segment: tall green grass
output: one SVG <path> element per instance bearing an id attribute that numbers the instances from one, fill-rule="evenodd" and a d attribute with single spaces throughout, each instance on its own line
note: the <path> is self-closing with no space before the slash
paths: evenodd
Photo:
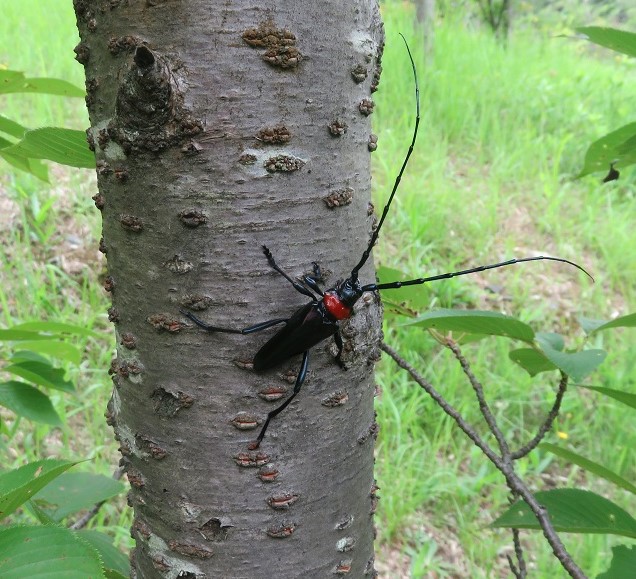
<path id="1" fill-rule="evenodd" d="M 537 330 L 566 332 L 574 346 L 583 337 L 575 321 L 577 316 L 604 318 L 633 311 L 636 267 L 629 248 L 636 247 L 634 181 L 629 171 L 618 185 L 600 186 L 601 176 L 575 181 L 588 143 L 629 120 L 636 87 L 632 63 L 622 59 L 593 57 L 584 43 L 561 37 L 544 37 L 531 30 L 518 30 L 505 47 L 480 28 L 445 20 L 436 27 L 434 56 L 425 60 L 415 40 L 422 101 L 422 119 L 418 143 L 376 255 L 377 262 L 403 269 L 410 278 L 541 252 L 573 259 L 591 270 L 598 281 L 593 285 L 576 271 L 551 264 L 529 264 L 467 278 L 437 282 L 421 289 L 430 296 L 430 306 L 492 308 L 521 317 Z M 377 375 L 383 391 L 377 405 L 381 430 L 378 445 L 379 485 L 386 490 L 380 503 L 379 541 L 394 545 L 391 555 L 404 560 L 413 577 L 435 576 L 498 577 L 507 566 L 502 552 L 511 541 L 505 532 L 483 529 L 495 513 L 508 503 L 500 476 L 417 387 L 385 359 Z M 387 39 L 375 124 L 380 138 L 374 166 L 376 206 L 382 206 L 405 152 L 415 113 L 411 72 L 398 32 L 416 40 L 412 8 L 392 4 L 384 10 Z M 556 380 L 545 375 L 531 379 L 508 360 L 509 344 L 499 340 L 465 346 L 465 350 L 508 437 L 520 443 L 537 428 L 553 397 Z M 634 478 L 636 431 L 625 427 L 632 413 L 571 386 L 556 428 L 574 449 Z M 399 319 L 388 319 L 385 340 L 398 348 L 474 424 L 482 424 L 471 390 L 456 363 L 431 338 L 418 330 L 399 328 Z M 636 502 L 539 450 L 518 466 L 536 488 L 578 485 L 606 494 L 635 512 Z M 597 338 L 611 353 L 593 383 L 633 391 L 636 378 L 632 351 L 633 331 Z M 564 542 L 590 575 L 606 567 L 614 538 L 567 535 Z M 536 576 L 564 577 L 540 535 L 525 534 Z M 449 567 L 449 549 L 440 538 L 446 537 L 462 555 Z"/>
<path id="2" fill-rule="evenodd" d="M 636 269 L 631 248 L 636 247 L 634 180 L 628 173 L 616 184 L 600 187 L 598 176 L 574 181 L 588 143 L 630 119 L 636 83 L 630 61 L 590 54 L 584 43 L 518 29 L 505 48 L 484 31 L 448 17 L 437 24 L 434 57 L 423 59 L 410 5 L 394 2 L 384 8 L 387 38 L 383 75 L 374 116 L 380 146 L 373 157 L 376 208 L 383 205 L 405 153 L 415 114 L 411 70 L 398 32 L 405 33 L 416 55 L 422 95 L 422 122 L 417 146 L 376 252 L 376 262 L 400 268 L 411 278 L 538 252 L 574 259 L 595 273 L 595 285 L 571 268 L 549 263 L 534 263 L 421 287 L 431 306 L 494 308 L 520 317 L 539 330 L 558 329 L 576 343 L 583 338 L 574 321 L 577 315 L 605 317 L 634 310 Z M 504 575 L 508 533 L 484 528 L 508 499 L 500 477 L 424 394 L 388 361 L 382 362 L 377 375 L 383 391 L 377 403 L 381 428 L 377 452 L 381 499 L 378 517 L 380 561 L 385 577 L 492 577 Z M 0 195 L 15 200 L 13 228 L 0 231 L 3 254 L 0 293 L 4 323 L 35 318 L 60 319 L 103 331 L 103 339 L 83 341 L 87 358 L 74 375 L 79 391 L 77 399 L 55 399 L 69 421 L 62 434 L 50 437 L 45 429 L 34 428 L 2 449 L 17 462 L 43 455 L 94 456 L 94 469 L 107 474 L 117 462 L 116 446 L 102 416 L 111 389 L 105 373 L 113 347 L 100 280 L 102 265 L 98 255 L 99 217 L 91 202 L 93 182 L 90 172 L 55 170 L 52 190 L 24 175 L 0 173 Z M 77 41 L 71 0 L 2 0 L 0 63 L 33 76 L 57 76 L 82 85 L 84 75 L 71 50 Z M 507 435 L 519 442 L 537 427 L 552 399 L 556 379 L 544 376 L 531 379 L 507 360 L 508 345 L 500 340 L 469 345 L 465 349 Z M 636 433 L 628 427 L 630 414 L 573 386 L 555 429 L 569 436 L 563 443 L 633 479 Z M 472 394 L 456 364 L 427 334 L 400 326 L 400 319 L 388 318 L 384 338 L 415 364 L 473 424 L 480 424 Z M 540 451 L 518 465 L 534 488 L 581 485 L 606 494 L 635 513 L 635 504 L 606 485 Z M 30 126 L 60 125 L 84 128 L 88 123 L 82 102 L 51 98 L 3 100 L 4 113 Z M 634 332 L 621 332 L 596 338 L 611 354 L 594 378 L 595 383 L 634 391 L 636 368 L 631 354 Z M 571 535 L 563 538 L 577 560 L 591 576 L 605 567 L 614 539 Z M 540 536 L 524 533 L 534 577 L 563 576 Z M 117 529 L 117 542 L 126 544 L 128 519 L 123 507 L 109 506 L 95 524 Z"/>

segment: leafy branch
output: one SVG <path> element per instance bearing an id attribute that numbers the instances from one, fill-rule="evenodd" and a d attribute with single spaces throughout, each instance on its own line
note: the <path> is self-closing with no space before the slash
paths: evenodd
<path id="1" fill-rule="evenodd" d="M 511 528 L 516 562 L 509 556 L 509 565 L 515 577 L 522 579 L 528 575 L 519 536 L 519 529 L 540 529 L 564 569 L 574 578 L 584 578 L 585 574 L 570 556 L 559 537 L 559 532 L 616 534 L 636 539 L 636 519 L 612 502 L 592 492 L 576 489 L 562 489 L 533 493 L 515 471 L 514 462 L 526 456 L 538 447 L 564 458 L 630 492 L 636 491 L 636 487 L 612 471 L 573 452 L 542 442 L 557 417 L 570 380 L 579 383 L 596 370 L 606 357 L 606 352 L 599 349 L 566 350 L 564 338 L 558 334 L 535 332 L 526 324 L 517 319 L 494 312 L 458 310 L 436 310 L 416 318 L 403 304 L 393 304 L 388 300 L 389 306 L 414 319 L 408 324 L 424 328 L 441 344 L 452 352 L 472 388 L 482 416 L 497 444 L 498 450 L 494 450 L 443 396 L 411 365 L 386 343 L 380 346 L 440 407 L 484 454 L 502 474 L 511 493 L 511 506 L 490 526 Z M 516 449 L 511 449 L 487 401 L 483 387 L 460 348 L 460 342 L 470 342 L 487 336 L 497 336 L 523 342 L 528 347 L 512 350 L 509 355 L 510 359 L 521 366 L 532 376 L 549 371 L 559 371 L 560 378 L 553 403 L 542 423 L 528 442 Z M 581 325 L 588 337 L 598 332 L 622 327 L 636 327 L 636 313 L 606 321 L 581 319 Z M 617 568 L 622 572 L 631 565 L 632 571 L 636 563 L 636 550 L 630 551 L 623 545 L 615 549 L 610 572 Z M 636 395 L 601 387 L 583 386 L 632 407 L 636 409 Z M 608 579 L 620 575 L 603 575 Z"/>

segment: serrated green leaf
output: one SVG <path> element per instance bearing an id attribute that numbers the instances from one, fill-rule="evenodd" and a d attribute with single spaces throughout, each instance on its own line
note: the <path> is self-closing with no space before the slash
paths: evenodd
<path id="1" fill-rule="evenodd" d="M 624 168 L 636 162 L 636 151 L 626 152 L 621 152 L 621 148 L 624 143 L 636 135 L 636 122 L 632 122 L 606 135 L 594 142 L 589 146 L 585 156 L 584 166 L 577 178 L 596 172 L 601 171 L 607 172 L 611 163 L 615 164 L 617 168 Z"/>
<path id="2" fill-rule="evenodd" d="M 36 526 L 19 526 L 0 530 L 0 578 L 5 579 L 97 579 L 105 577 L 99 556 L 92 546 L 85 542 L 74 532 L 64 528 Z"/>
<path id="3" fill-rule="evenodd" d="M 511 351 L 509 354 L 510 359 L 519 365 L 533 377 L 538 374 L 544 372 L 557 370 L 558 368 L 540 352 L 532 348 L 523 348 Z"/>
<path id="4" fill-rule="evenodd" d="M 31 498 L 39 491 L 52 481 L 78 462 L 55 460 L 41 460 L 30 463 L 19 468 L 0 474 L 0 519 L 9 515 Z"/>
<path id="5" fill-rule="evenodd" d="M 44 507 L 51 517 L 57 522 L 71 514 L 90 507 L 99 502 L 107 500 L 123 492 L 126 488 L 122 483 L 104 475 L 85 472 L 68 472 L 63 474 L 39 492 L 33 499 L 38 502 L 43 499 L 50 506 Z"/>
<path id="6" fill-rule="evenodd" d="M 65 370 L 59 368 L 55 368 L 48 362 L 26 360 L 5 366 L 3 370 L 20 377 L 33 383 L 44 387 L 51 388 L 69 393 L 73 393 L 75 389 L 72 382 L 64 379 L 65 374 Z"/>
<path id="7" fill-rule="evenodd" d="M 581 385 L 578 387 L 584 388 L 598 392 L 614 399 L 632 408 L 636 408 L 636 394 L 633 394 L 618 390 L 612 389 L 606 387 L 592 386 L 585 386 Z"/>
<path id="8" fill-rule="evenodd" d="M 626 545 L 617 545 L 612 547 L 612 558 L 610 568 L 603 573 L 597 575 L 596 579 L 624 579 L 636 576 L 636 546 L 627 547 Z"/>
<path id="9" fill-rule="evenodd" d="M 78 335 L 94 337 L 99 337 L 98 333 L 86 327 L 62 322 L 48 322 L 35 321 L 31 322 L 27 322 L 14 326 L 14 329 L 47 333 L 52 334 L 63 334 Z"/>
<path id="10" fill-rule="evenodd" d="M 599 349 L 590 349 L 572 353 L 562 352 L 552 347 L 551 342 L 538 334 L 536 341 L 546 358 L 576 382 L 580 382 L 597 368 L 607 356 L 607 352 Z"/>
<path id="11" fill-rule="evenodd" d="M 0 131 L 17 138 L 20 139 L 27 130 L 27 129 L 18 123 L 0 114 Z"/>
<path id="12" fill-rule="evenodd" d="M 130 566 L 128 557 L 114 547 L 112 538 L 103 533 L 91 530 L 84 530 L 76 532 L 80 537 L 89 543 L 99 553 L 105 568 L 108 579 L 127 579 L 130 575 Z"/>
<path id="13" fill-rule="evenodd" d="M 57 426 L 62 424 L 59 416 L 56 412 L 49 398 L 37 389 L 30 385 L 19 381 L 9 381 L 0 383 L 0 405 L 12 410 L 16 414 L 36 422 Z"/>
<path id="14" fill-rule="evenodd" d="M 38 159 L 47 159 L 62 164 L 80 168 L 95 168 L 95 155 L 88 147 L 86 140 L 86 135 L 83 131 L 54 127 L 46 127 L 28 131 L 18 143 L 2 150 L 2 153 Z"/>
<path id="15" fill-rule="evenodd" d="M 636 538 L 636 520 L 624 510 L 612 502 L 592 492 L 578 489 L 556 489 L 549 491 L 536 492 L 535 496 L 539 503 L 546 508 L 549 514 L 551 523 L 557 532 L 612 534 Z M 496 527 L 527 529 L 541 529 L 534 515 L 526 503 L 518 500 L 490 525 Z"/>
<path id="16" fill-rule="evenodd" d="M 534 333 L 531 327 L 521 321 L 497 312 L 473 310 L 460 310 L 440 309 L 428 313 L 405 325 L 412 325 L 444 331 L 452 331 L 495 336 L 501 336 L 530 343 L 534 341 Z"/>
<path id="17" fill-rule="evenodd" d="M 607 468 L 572 451 L 550 443 L 541 443 L 540 447 L 583 468 L 592 473 L 611 482 L 616 485 L 636 495 L 636 486 L 631 483 L 619 475 Z"/>
<path id="18" fill-rule="evenodd" d="M 28 501 L 23 507 L 26 511 L 30 512 L 42 525 L 55 526 L 57 525 L 57 522 L 51 518 L 45 510 L 41 508 L 36 504 L 32 501 Z"/>
<path id="19" fill-rule="evenodd" d="M 585 35 L 590 42 L 636 58 L 636 33 L 607 27 L 593 27 L 580 27 L 575 30 L 580 34 Z"/>

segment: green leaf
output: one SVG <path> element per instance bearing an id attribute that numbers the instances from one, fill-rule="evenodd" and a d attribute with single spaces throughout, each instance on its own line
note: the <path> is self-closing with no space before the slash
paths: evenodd
<path id="1" fill-rule="evenodd" d="M 535 336 L 531 327 L 517 319 L 495 312 L 472 310 L 459 310 L 441 309 L 427 313 L 406 325 L 413 325 L 424 328 L 445 331 L 464 332 L 472 334 L 481 334 L 493 336 L 502 336 L 523 341 L 532 344 Z"/>
<path id="2" fill-rule="evenodd" d="M 32 322 L 27 322 L 14 326 L 14 329 L 48 333 L 53 334 L 64 334 L 79 335 L 93 337 L 99 337 L 98 333 L 83 326 L 59 322 L 47 322 L 36 321 Z"/>
<path id="3" fill-rule="evenodd" d="M 74 532 L 64 528 L 35 526 L 19 526 L 0 530 L 0 578 L 5 579 L 96 579 L 105 577 L 97 552 Z"/>
<path id="4" fill-rule="evenodd" d="M 31 174 L 44 182 L 48 183 L 48 169 L 42 161 L 26 157 L 7 153 L 6 149 L 0 149 L 0 156 L 9 164 L 18 169 Z"/>
<path id="5" fill-rule="evenodd" d="M 579 317 L 578 321 L 582 328 L 584 332 L 588 335 L 596 330 L 600 326 L 606 323 L 606 320 L 601 320 L 583 317 Z"/>
<path id="6" fill-rule="evenodd" d="M 563 351 L 565 347 L 565 342 L 563 336 L 559 334 L 551 332 L 537 332 L 536 336 L 536 340 L 539 342 L 548 344 L 554 349 L 558 351 Z"/>
<path id="7" fill-rule="evenodd" d="M 583 468 L 588 471 L 615 484 L 621 488 L 630 492 L 636 495 L 636 486 L 631 483 L 619 475 L 609 469 L 574 452 L 550 443 L 541 443 L 540 447 Z"/>
<path id="8" fill-rule="evenodd" d="M 568 353 L 559 351 L 553 347 L 550 340 L 541 335 L 537 335 L 537 343 L 548 360 L 569 376 L 576 382 L 580 382 L 597 368 L 603 361 L 607 355 L 606 351 L 598 349 L 591 349 L 578 352 Z"/>
<path id="9" fill-rule="evenodd" d="M 510 359 L 519 365 L 529 373 L 533 377 L 538 374 L 544 372 L 558 370 L 557 366 L 551 362 L 540 352 L 532 348 L 523 348 L 511 351 L 509 354 Z"/>
<path id="10" fill-rule="evenodd" d="M 636 313 L 632 313 L 627 315 L 618 317 L 608 322 L 601 322 L 597 325 L 591 329 L 587 332 L 590 333 L 607 329 L 622 327 L 636 327 Z"/>
<path id="11" fill-rule="evenodd" d="M 607 27 L 593 27 L 580 27 L 575 30 L 580 34 L 585 35 L 590 42 L 636 58 L 636 33 L 616 29 Z"/>
<path id="12" fill-rule="evenodd" d="M 20 381 L 9 381 L 0 383 L 0 405 L 12 410 L 15 414 L 22 416 L 30 420 L 47 424 L 54 426 L 58 426 L 62 424 L 60 418 L 54 409 L 50 399 L 36 388 Z"/>
<path id="13" fill-rule="evenodd" d="M 0 69 L 0 94 L 15 92 L 14 88 L 20 86 L 24 85 L 25 77 L 24 73 L 18 71 L 6 70 Z"/>
<path id="14" fill-rule="evenodd" d="M 404 286 L 397 292 L 386 291 L 382 295 L 382 299 L 385 303 L 404 307 L 408 310 L 422 311 L 428 309 L 430 302 L 430 293 L 421 286 L 415 285 L 411 286 Z M 398 269 L 382 266 L 377 269 L 377 276 L 381 283 L 387 283 L 409 279 L 408 275 Z"/>
<path id="15" fill-rule="evenodd" d="M 40 77 L 41 78 L 26 78 L 24 73 L 18 71 L 4 70 L 0 70 L 0 94 L 19 93 L 33 93 L 72 97 L 84 97 L 86 93 L 84 90 L 64 80 L 60 79 Z"/>
<path id="16" fill-rule="evenodd" d="M 617 545 L 612 547 L 612 561 L 609 569 L 603 573 L 597 575 L 596 579 L 623 579 L 636 576 L 636 546 L 627 547 L 626 545 Z"/>
<path id="17" fill-rule="evenodd" d="M 27 130 L 27 129 L 18 123 L 0 114 L 0 131 L 17 138 L 20 139 Z"/>
<path id="18" fill-rule="evenodd" d="M 110 579 L 120 578 L 127 579 L 130 575 L 130 566 L 128 557 L 114 547 L 112 538 L 103 533 L 91 530 L 84 530 L 76 532 L 80 537 L 91 545 L 99 554 L 106 570 L 106 576 Z M 115 572 L 113 574 L 108 572 Z"/>
<path id="19" fill-rule="evenodd" d="M 552 524 L 557 532 L 612 534 L 636 538 L 636 520 L 624 510 L 608 500 L 592 492 L 578 489 L 557 489 L 549 491 L 536 492 L 535 496 L 539 503 L 547 509 Z M 496 527 L 527 529 L 541 529 L 534 515 L 526 503 L 522 501 L 518 501 L 490 525 Z"/>
<path id="20" fill-rule="evenodd" d="M 19 468 L 0 474 L 0 519 L 9 515 L 31 498 L 39 491 L 52 481 L 78 462 L 55 460 L 41 460 L 30 463 Z"/>
<path id="21" fill-rule="evenodd" d="M 38 502 L 42 500 L 49 504 L 58 507 L 53 509 L 45 508 L 51 517 L 57 522 L 71 514 L 90 507 L 99 502 L 107 500 L 121 493 L 126 489 L 123 483 L 103 475 L 86 472 L 66 472 L 39 492 L 33 499 Z"/>
<path id="22" fill-rule="evenodd" d="M 592 386 L 582 386 L 582 385 L 578 387 L 584 388 L 598 392 L 614 399 L 624 404 L 633 408 L 636 408 L 636 394 L 633 394 L 618 390 L 612 389 L 606 387 Z"/>
<path id="23" fill-rule="evenodd" d="M 54 368 L 49 362 L 29 361 L 21 361 L 21 362 L 5 366 L 2 370 L 18 376 L 35 384 L 46 387 L 71 393 L 75 390 L 72 382 L 64 379 L 65 374 L 65 370 L 58 368 Z"/>
<path id="24" fill-rule="evenodd" d="M 22 140 L 14 145 L 1 150 L 6 154 L 14 155 L 38 159 L 47 159 L 62 164 L 82 168 L 95 168 L 95 160 L 94 153 L 89 150 L 86 140 L 86 135 L 83 131 L 54 127 L 46 127 L 26 132 Z"/>
<path id="25" fill-rule="evenodd" d="M 37 341 L 24 341 L 19 344 L 20 348 L 34 352 L 40 353 L 60 360 L 67 361 L 75 365 L 79 364 L 81 360 L 81 353 L 79 349 L 71 344 L 54 339 Z"/>
<path id="26" fill-rule="evenodd" d="M 632 122 L 604 136 L 591 144 L 586 152 L 583 170 L 576 176 L 579 178 L 591 173 L 599 171 L 603 171 L 607 172 L 611 163 L 615 164 L 619 168 L 624 168 L 636 162 L 636 151 L 626 152 L 621 152 L 623 144 L 636 135 L 636 122 Z"/>
<path id="27" fill-rule="evenodd" d="M 13 328 L 7 329 L 0 329 L 0 341 L 10 341 L 33 340 L 50 340 L 51 336 L 42 334 L 37 331 L 33 331 L 25 329 L 20 329 L 19 325 Z"/>

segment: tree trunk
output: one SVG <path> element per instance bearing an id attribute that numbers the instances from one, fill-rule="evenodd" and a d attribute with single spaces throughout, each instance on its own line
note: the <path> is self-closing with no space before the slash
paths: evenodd
<path id="1" fill-rule="evenodd" d="M 425 54 L 428 60 L 432 57 L 434 46 L 435 16 L 436 18 L 436 4 L 435 0 L 417 0 L 416 5 L 416 20 L 421 32 L 423 39 L 423 43 Z"/>
<path id="2" fill-rule="evenodd" d="M 94 200 L 103 213 L 102 250 L 107 254 L 109 275 L 105 283 L 114 303 L 108 313 L 116 328 L 118 348 L 111 370 L 115 388 L 106 414 L 119 442 L 131 487 L 129 502 L 134 510 L 132 576 L 235 578 L 373 576 L 373 512 L 376 499 L 373 477 L 373 363 L 379 356 L 381 306 L 374 296 L 359 301 L 354 318 L 343 326 L 345 371 L 334 363 L 335 346 L 331 338 L 311 349 L 309 376 L 294 402 L 273 420 L 259 450 L 248 449 L 268 413 L 288 396 L 300 363 L 299 355 L 273 370 L 256 374 L 249 366 L 255 352 L 281 326 L 253 335 L 203 332 L 178 311 L 188 310 L 213 325 L 238 329 L 273 318 L 286 318 L 308 301 L 268 265 L 261 248 L 265 243 L 292 278 L 312 272 L 314 260 L 320 265 L 328 287 L 349 274 L 367 244 L 374 219 L 369 197 L 370 99 L 379 79 L 383 34 L 376 0 L 266 3 L 157 0 L 74 0 L 81 40 L 75 52 L 85 67 L 90 120 L 89 141 L 96 153 L 99 191 Z M 371 265 L 360 274 L 363 282 L 374 281 Z"/>

